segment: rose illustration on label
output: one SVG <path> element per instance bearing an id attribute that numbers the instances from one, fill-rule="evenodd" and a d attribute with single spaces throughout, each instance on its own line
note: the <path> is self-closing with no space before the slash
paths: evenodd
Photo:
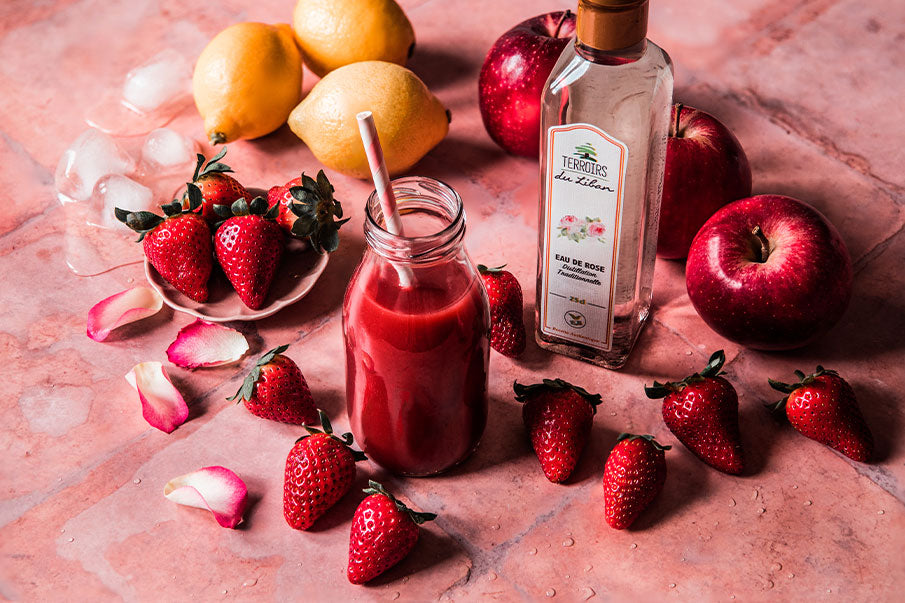
<path id="1" fill-rule="evenodd" d="M 565 215 L 560 220 L 558 227 L 559 233 L 558 237 L 564 237 L 577 243 L 587 238 L 596 239 L 601 243 L 605 243 L 605 239 L 606 227 L 602 222 L 601 218 L 592 218 L 588 217 L 581 219 L 573 215 Z"/>

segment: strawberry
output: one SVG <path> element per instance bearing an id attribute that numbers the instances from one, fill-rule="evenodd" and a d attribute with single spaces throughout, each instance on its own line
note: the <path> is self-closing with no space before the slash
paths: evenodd
<path id="1" fill-rule="evenodd" d="M 483 279 L 488 294 L 491 313 L 491 347 L 498 352 L 508 357 L 517 357 L 524 351 L 526 344 L 526 335 L 523 319 L 523 297 L 521 287 L 514 275 L 503 269 L 505 265 L 489 269 L 486 265 L 479 265 L 478 269 Z"/>
<path id="2" fill-rule="evenodd" d="M 246 378 L 238 392 L 226 400 L 244 401 L 247 409 L 253 414 L 260 417 L 281 422 L 302 425 L 315 425 L 318 417 L 311 393 L 307 383 L 296 363 L 282 354 L 289 348 L 287 344 L 271 350 L 261 357 Z"/>
<path id="3" fill-rule="evenodd" d="M 873 437 L 862 415 L 852 388 L 836 371 L 817 366 L 816 372 L 808 376 L 796 369 L 797 383 L 789 384 L 769 379 L 771 387 L 786 394 L 785 398 L 770 406 L 775 412 L 784 409 L 791 424 L 795 429 L 807 437 L 826 445 L 859 462 L 868 462 L 873 454 Z"/>
<path id="4" fill-rule="evenodd" d="M 552 380 L 544 379 L 542 383 L 526 386 L 515 382 L 514 389 L 517 401 L 524 402 L 523 419 L 533 448 L 540 462 L 545 475 L 551 482 L 558 483 L 565 481 L 575 468 L 588 440 L 597 406 L 602 401 L 599 394 L 591 394 L 585 390 L 560 379 Z"/>
<path id="5" fill-rule="evenodd" d="M 219 161 L 225 156 L 227 148 L 225 147 L 205 165 L 205 157 L 201 154 L 197 154 L 196 168 L 192 177 L 192 182 L 187 185 L 187 190 L 197 186 L 202 198 L 202 215 L 209 223 L 217 223 L 220 219 L 215 210 L 216 205 L 230 205 L 240 198 L 246 199 L 250 198 L 248 191 L 234 178 L 226 174 L 233 171 L 229 166 Z"/>
<path id="6" fill-rule="evenodd" d="M 363 452 L 352 450 L 353 438 L 352 433 L 346 433 L 340 438 L 333 434 L 332 427 L 325 413 L 318 409 L 322 431 L 304 425 L 309 434 L 297 440 L 286 460 L 283 502 L 284 516 L 288 524 L 295 529 L 306 530 L 350 490 L 356 473 L 356 461 L 367 460 Z"/>
<path id="7" fill-rule="evenodd" d="M 363 491 L 370 495 L 361 502 L 355 512 L 351 528 L 347 577 L 352 584 L 363 584 L 378 576 L 399 562 L 412 551 L 417 541 L 419 533 L 419 525 L 436 518 L 436 514 L 412 511 L 376 482 L 369 480 L 369 487 Z"/>
<path id="8" fill-rule="evenodd" d="M 131 212 L 118 208 L 114 208 L 116 218 L 140 234 L 138 241 L 143 242 L 143 249 L 147 259 L 163 278 L 180 292 L 197 302 L 205 302 L 208 298 L 208 282 L 213 266 L 209 226 L 197 212 L 201 202 L 196 197 L 186 209 L 178 199 L 162 207 L 166 218 L 147 211 Z"/>
<path id="9" fill-rule="evenodd" d="M 653 386 L 645 386 L 645 392 L 650 399 L 663 398 L 662 411 L 664 422 L 676 437 L 698 458 L 715 469 L 730 474 L 741 474 L 744 470 L 743 455 L 738 420 L 738 396 L 733 386 L 719 374 L 725 360 L 725 353 L 720 349 L 710 357 L 708 365 L 701 371 L 693 374 L 678 382 L 661 383 L 654 381 Z"/>
<path id="10" fill-rule="evenodd" d="M 262 307 L 278 267 L 284 248 L 283 234 L 275 222 L 275 208 L 268 211 L 267 202 L 259 196 L 249 204 L 243 199 L 236 200 L 231 207 L 218 204 L 215 208 L 219 216 L 227 218 L 217 229 L 215 235 L 215 254 L 225 274 L 243 303 L 254 311 Z"/>
<path id="11" fill-rule="evenodd" d="M 293 187 L 302 187 L 302 178 L 298 177 L 291 180 L 284 185 L 271 187 L 267 193 L 267 201 L 270 208 L 276 205 L 279 205 L 278 215 L 276 219 L 278 224 L 288 236 L 292 234 L 292 227 L 297 218 L 290 209 L 290 204 L 294 202 L 294 198 L 289 191 Z"/>
<path id="12" fill-rule="evenodd" d="M 606 461 L 603 480 L 604 492 L 604 513 L 607 524 L 616 529 L 623 529 L 629 527 L 643 510 L 647 507 L 662 490 L 666 477 L 666 467 L 664 451 L 671 446 L 662 446 L 650 435 L 641 436 L 624 433 L 618 437 L 617 444 L 611 452 Z"/>
<path id="13" fill-rule="evenodd" d="M 342 219 L 343 210 L 340 202 L 333 198 L 334 188 L 321 169 L 317 175 L 316 180 L 302 173 L 300 177 L 292 180 L 282 187 L 272 187 L 268 193 L 268 202 L 271 208 L 279 203 L 279 213 L 278 222 L 287 233 L 296 238 L 307 239 L 313 248 L 320 253 L 336 251 L 339 242 L 338 229 L 350 219 Z"/>

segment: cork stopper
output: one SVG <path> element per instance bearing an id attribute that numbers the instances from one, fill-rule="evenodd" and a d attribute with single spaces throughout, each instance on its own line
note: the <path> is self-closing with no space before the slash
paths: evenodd
<path id="1" fill-rule="evenodd" d="M 647 29 L 649 0 L 579 0 L 577 14 L 576 33 L 578 40 L 583 44 L 600 51 L 612 51 L 636 45 L 646 37 Z"/>

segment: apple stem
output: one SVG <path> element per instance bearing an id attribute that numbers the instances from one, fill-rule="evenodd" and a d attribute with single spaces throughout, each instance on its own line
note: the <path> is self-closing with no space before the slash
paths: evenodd
<path id="1" fill-rule="evenodd" d="M 765 263 L 769 255 L 769 242 L 759 226 L 755 226 L 752 230 L 752 234 L 757 242 L 757 247 L 754 248 L 756 262 Z"/>
<path id="2" fill-rule="evenodd" d="M 554 38 L 558 38 L 563 24 L 565 20 L 571 16 L 571 11 L 567 9 L 568 10 L 564 11 L 557 23 L 553 36 Z"/>
<path id="3" fill-rule="evenodd" d="M 680 118 L 682 110 L 684 106 L 681 102 L 676 105 L 676 113 L 673 136 L 677 137 L 681 137 L 680 128 Z"/>

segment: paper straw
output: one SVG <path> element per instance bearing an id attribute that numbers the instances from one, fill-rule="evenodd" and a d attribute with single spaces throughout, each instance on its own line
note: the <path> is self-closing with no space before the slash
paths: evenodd
<path id="1" fill-rule="evenodd" d="M 389 232 L 398 236 L 404 236 L 401 218 L 398 212 L 396 202 L 372 113 L 368 111 L 364 111 L 357 114 L 357 119 L 361 136 L 375 187 L 385 220 L 386 227 Z M 393 263 L 403 287 L 411 286 L 412 272 L 406 267 Z"/>

